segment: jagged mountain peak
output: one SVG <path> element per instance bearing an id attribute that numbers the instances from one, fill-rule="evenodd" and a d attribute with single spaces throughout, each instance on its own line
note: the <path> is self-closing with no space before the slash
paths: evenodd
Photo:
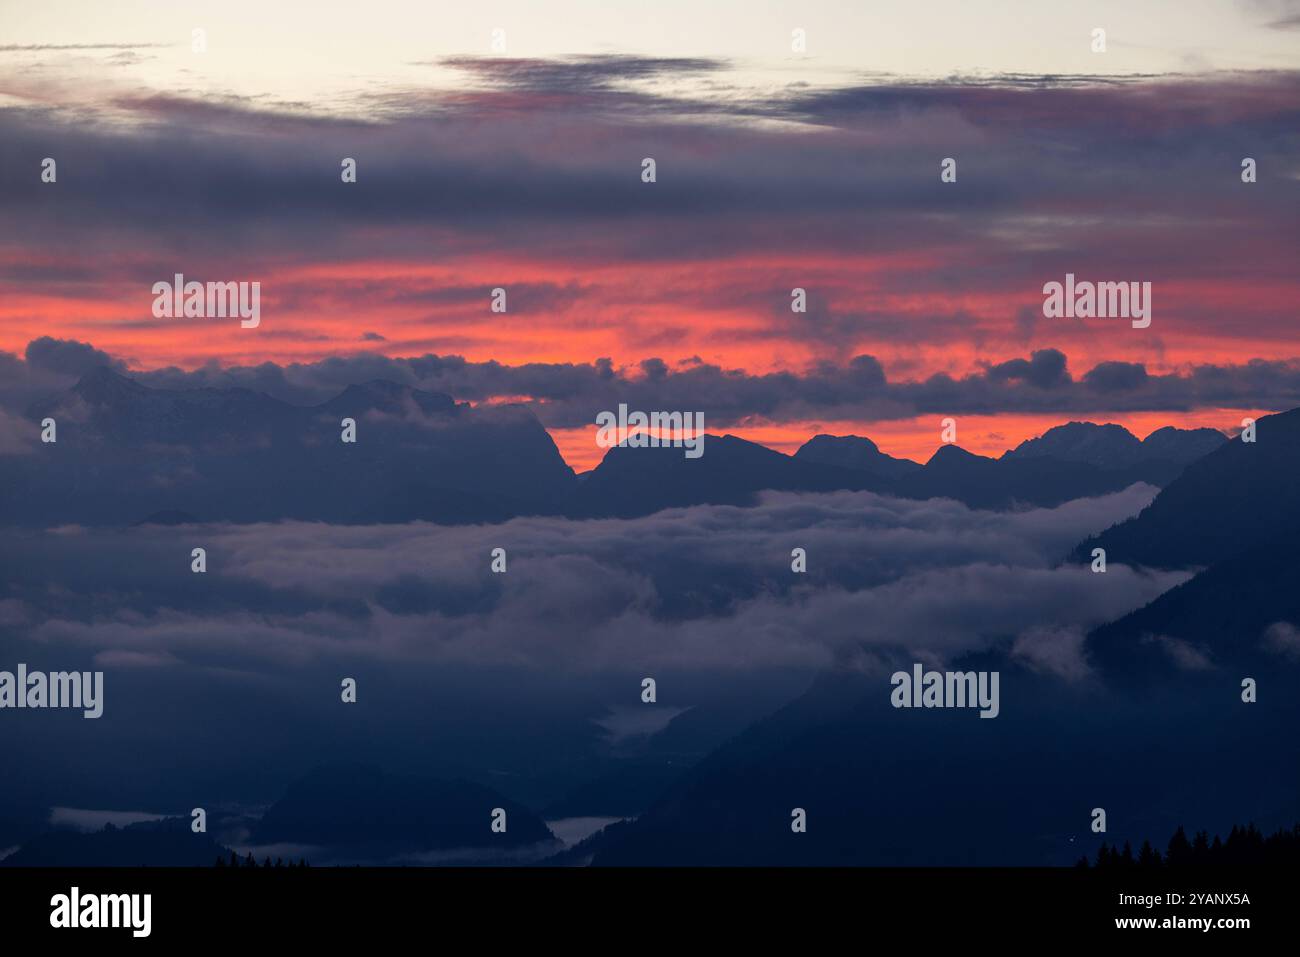
<path id="1" fill-rule="evenodd" d="M 1072 421 L 1049 429 L 1040 436 L 1023 441 L 1014 449 L 1007 452 L 1005 458 L 1053 457 L 1065 460 L 1082 461 L 1101 466 L 1118 467 L 1132 463 L 1141 455 L 1142 445 L 1139 439 L 1125 428 L 1114 423 L 1100 424 L 1088 422 Z"/>
<path id="2" fill-rule="evenodd" d="M 384 379 L 374 379 L 349 385 L 340 393 L 323 405 L 331 410 L 350 411 L 362 411 L 375 410 L 389 412 L 397 412 L 412 404 L 427 412 L 450 412 L 458 408 L 455 400 L 449 395 L 421 390 L 406 384 Z"/>
<path id="3" fill-rule="evenodd" d="M 106 365 L 100 365 L 91 369 L 74 385 L 72 391 L 86 401 L 102 404 L 120 400 L 124 398 L 146 394 L 152 390 L 126 375 L 122 374 Z"/>

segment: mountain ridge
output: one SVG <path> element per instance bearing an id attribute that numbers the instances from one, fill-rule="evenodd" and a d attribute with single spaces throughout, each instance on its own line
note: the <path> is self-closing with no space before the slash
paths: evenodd
<path id="1" fill-rule="evenodd" d="M 206 521 L 267 521 L 297 519 L 358 523 L 428 520 L 450 523 L 500 521 L 522 515 L 563 515 L 573 518 L 636 517 L 669 508 L 699 505 L 753 505 L 761 491 L 867 491 L 915 499 L 952 498 L 974 508 L 1053 507 L 1071 499 L 1112 493 L 1139 481 L 1163 487 L 1177 477 L 1198 450 L 1227 441 L 1215 430 L 1158 429 L 1141 442 L 1121 426 L 1074 422 L 1056 426 L 993 459 L 945 443 L 923 464 L 886 455 L 869 437 L 816 434 L 791 456 L 733 435 L 707 435 L 702 457 L 687 460 L 680 448 L 610 448 L 595 468 L 576 476 L 537 417 L 523 405 L 476 407 L 447 395 L 380 378 L 351 384 L 316 406 L 296 406 L 248 388 L 154 389 L 104 365 L 90 370 L 70 389 L 29 410 L 36 421 L 52 416 L 58 424 L 58 443 L 30 455 L 0 456 L 0 474 L 10 492 L 0 492 L 0 522 L 138 525 L 154 517 L 201 516 Z M 357 442 L 338 444 L 343 419 L 356 422 Z M 103 485 L 117 490 L 112 501 L 96 490 Z"/>

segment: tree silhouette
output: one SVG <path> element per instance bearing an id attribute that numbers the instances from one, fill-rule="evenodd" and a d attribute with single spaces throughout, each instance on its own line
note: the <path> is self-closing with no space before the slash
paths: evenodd
<path id="1" fill-rule="evenodd" d="M 1161 857 L 1158 852 L 1154 849 L 1149 840 L 1144 840 L 1139 852 L 1137 862 L 1139 867 L 1147 869 L 1160 867 L 1163 862 Z"/>
<path id="2" fill-rule="evenodd" d="M 1169 841 L 1167 854 L 1163 860 L 1148 840 L 1144 841 L 1134 863 L 1130 844 L 1126 841 L 1122 851 L 1103 842 L 1097 852 L 1096 867 L 1111 870 L 1135 866 L 1142 868 L 1177 867 L 1212 865 L 1233 867 L 1250 866 L 1278 867 L 1292 871 L 1300 868 L 1300 823 L 1265 836 L 1253 822 L 1245 826 L 1233 825 L 1225 841 L 1216 835 L 1212 840 L 1204 829 L 1189 842 L 1184 828 L 1180 826 Z M 1077 862 L 1077 866 L 1089 867 L 1087 856 Z"/>
<path id="3" fill-rule="evenodd" d="M 1180 825 L 1170 840 L 1166 854 L 1166 863 L 1172 867 L 1184 866 L 1191 862 L 1191 847 L 1187 839 L 1184 828 Z"/>
<path id="4" fill-rule="evenodd" d="M 1209 843 L 1207 831 L 1202 830 L 1198 832 L 1193 840 L 1191 850 L 1192 862 L 1198 864 L 1203 864 L 1208 863 L 1209 851 Z"/>

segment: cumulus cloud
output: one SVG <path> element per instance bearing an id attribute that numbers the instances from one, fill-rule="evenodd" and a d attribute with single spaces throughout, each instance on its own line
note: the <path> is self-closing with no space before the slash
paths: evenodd
<path id="1" fill-rule="evenodd" d="M 1149 373 L 1141 363 L 1102 362 L 1076 380 L 1064 352 L 1044 348 L 958 377 L 939 374 L 921 380 L 889 379 L 875 356 L 857 355 L 841 364 L 819 363 L 801 372 L 752 373 L 690 358 L 671 361 L 652 356 L 623 369 L 610 361 L 505 364 L 430 353 L 403 358 L 363 352 L 302 363 L 264 362 L 251 366 L 208 363 L 188 371 L 172 366 L 129 373 L 142 384 L 163 389 L 248 388 L 296 405 L 319 404 L 358 384 L 382 378 L 478 404 L 505 398 L 522 402 L 550 429 L 589 426 L 597 412 L 626 402 L 630 408 L 700 410 L 714 429 L 738 426 L 757 418 L 773 421 L 846 418 L 885 420 L 928 414 L 1038 413 L 1066 416 L 1101 412 L 1182 411 L 1191 408 L 1290 408 L 1300 403 L 1300 359 L 1256 360 L 1240 364 L 1204 364 L 1160 374 Z M 0 384 L 0 404 L 19 414 L 38 396 L 48 396 L 72 385 L 81 374 L 101 364 L 125 371 L 124 362 L 80 341 L 43 338 L 28 345 L 26 362 L 7 356 L 13 378 L 8 390 Z"/>
<path id="2" fill-rule="evenodd" d="M 60 375 L 80 377 L 94 368 L 105 366 L 124 372 L 126 368 L 125 363 L 88 344 L 74 340 L 66 340 L 43 336 L 29 342 L 26 348 L 25 357 L 29 367 L 39 371 L 44 371 Z"/>

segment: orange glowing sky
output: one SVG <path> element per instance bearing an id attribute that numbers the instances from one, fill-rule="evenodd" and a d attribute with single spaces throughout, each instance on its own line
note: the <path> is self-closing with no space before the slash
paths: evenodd
<path id="1" fill-rule="evenodd" d="M 1043 347 L 1060 348 L 1080 370 L 1112 358 L 1145 363 L 1154 372 L 1207 361 L 1240 363 L 1256 357 L 1290 355 L 1298 342 L 1293 325 L 1269 320 L 1270 312 L 1298 292 L 1295 277 L 1270 282 L 1181 279 L 1156 286 L 1154 326 L 1141 335 L 1122 322 L 1039 321 L 1028 331 L 1012 320 L 1019 310 L 1039 310 L 1042 293 L 1029 286 L 992 291 L 906 293 L 910 280 L 936 265 L 914 256 L 907 263 L 888 257 L 777 261 L 751 258 L 721 262 L 583 266 L 529 259 L 468 258 L 442 263 L 367 261 L 232 270 L 260 281 L 262 322 L 256 331 L 208 319 L 153 318 L 151 290 L 137 282 L 97 282 L 11 295 L 0 301 L 0 348 L 17 353 L 37 334 L 88 341 L 142 369 L 170 365 L 191 368 L 216 359 L 224 364 L 309 361 L 362 349 L 396 357 L 431 352 L 506 363 L 587 362 L 608 355 L 618 366 L 656 355 L 669 362 L 692 357 L 751 372 L 800 371 L 814 361 L 836 361 L 861 352 L 878 356 L 890 373 L 920 379 L 936 372 L 961 373 Z M 833 338 L 819 334 L 820 317 L 790 313 L 788 288 L 805 287 L 811 303 L 836 315 Z M 537 304 L 528 290 L 535 286 L 560 290 L 560 301 Z M 508 312 L 490 311 L 491 289 L 507 290 Z M 2 264 L 15 271 L 40 267 L 28 256 Z M 186 278 L 219 278 L 227 274 L 209 270 Z M 448 289 L 454 301 L 437 301 Z"/>
<path id="2" fill-rule="evenodd" d="M 1243 337 L 1245 321 L 1205 324 L 1182 318 L 1183 306 L 1241 317 L 1295 292 L 1294 283 L 1211 283 L 1188 280 L 1160 289 L 1151 336 L 1119 323 L 1103 328 L 1075 323 L 1021 327 L 1007 318 L 1038 302 L 1032 289 L 907 295 L 899 290 L 928 267 L 924 256 L 904 257 L 770 260 L 573 267 L 557 261 L 475 256 L 437 264 L 370 260 L 273 268 L 262 271 L 262 323 L 255 331 L 215 319 L 153 319 L 151 294 L 137 283 L 107 282 L 10 297 L 0 302 L 0 348 L 19 353 L 36 334 L 91 342 L 137 369 L 306 362 L 364 351 L 395 357 L 433 353 L 504 364 L 590 362 L 605 355 L 620 369 L 656 355 L 671 364 L 692 357 L 747 373 L 802 372 L 817 362 L 839 362 L 861 352 L 879 357 L 890 380 L 922 380 L 940 371 L 957 377 L 1044 346 L 1063 350 L 1077 374 L 1104 360 L 1142 362 L 1154 374 L 1206 362 L 1243 363 L 1262 355 L 1294 353 L 1294 337 L 1288 327 L 1257 324 Z M 735 434 L 789 454 L 816 433 L 868 435 L 888 454 L 925 461 L 938 445 L 939 415 L 877 420 L 842 418 L 770 422 L 760 417 L 707 430 Z M 994 456 L 1064 420 L 1055 414 L 961 415 L 959 444 L 973 452 Z M 1122 424 L 1140 437 L 1162 426 L 1236 428 L 1243 416 L 1272 410 L 1207 408 L 1184 411 L 1128 412 L 1076 417 Z M 602 455 L 592 427 L 550 429 L 565 459 L 578 471 L 595 467 Z M 836 315 L 862 315 L 855 325 L 836 320 L 834 338 L 818 336 L 818 318 L 789 314 L 786 287 L 807 287 L 811 300 Z M 532 287 L 565 290 L 563 296 L 540 307 L 529 299 Z M 490 312 L 491 288 L 507 289 L 508 313 Z M 748 284 L 771 299 L 766 309 L 753 296 L 736 303 L 734 292 Z M 875 315 L 889 315 L 888 327 L 876 328 Z M 440 302 L 443 290 L 461 292 Z M 918 333 L 906 338 L 909 322 Z"/>
<path id="3" fill-rule="evenodd" d="M 828 58 L 790 58 L 751 17 L 731 48 L 683 53 L 679 36 L 604 36 L 601 49 L 560 50 L 581 35 L 511 3 L 519 50 L 497 57 L 440 35 L 436 52 L 395 65 L 378 33 L 363 44 L 336 25 L 292 31 L 293 62 L 265 60 L 252 40 L 219 29 L 228 14 L 211 10 L 211 51 L 198 57 L 172 35 L 152 37 L 150 23 L 181 31 L 174 17 L 130 21 L 134 33 L 96 9 L 77 26 L 33 8 L 0 55 L 0 161 L 16 174 L 0 179 L 0 350 L 20 358 L 41 337 L 86 344 L 140 374 L 172 367 L 193 372 L 434 355 L 519 370 L 543 365 L 554 394 L 529 394 L 507 375 L 501 394 L 456 394 L 469 402 L 531 401 L 568 462 L 581 471 L 600 460 L 590 415 L 565 373 L 590 386 L 597 371 L 655 401 L 657 382 L 708 367 L 683 394 L 724 414 L 706 417 L 706 431 L 735 434 L 789 453 L 817 432 L 867 435 L 892 455 L 927 460 L 945 413 L 957 417 L 962 447 L 993 456 L 1070 418 L 1122 424 L 1140 437 L 1166 424 L 1236 429 L 1243 417 L 1300 404 L 1297 248 L 1300 68 L 1272 23 L 1248 11 L 1158 16 L 1106 0 L 1119 42 L 1104 62 L 1088 52 L 1086 27 L 1042 10 L 1032 43 L 947 0 L 941 4 L 963 37 L 986 33 L 988 62 L 966 65 L 912 4 L 873 6 L 872 31 L 890 23 L 912 62 L 876 63 L 849 37 L 820 35 Z M 1042 285 L 1070 273 L 1091 281 L 1150 281 L 1153 323 L 1044 319 Z M 262 323 L 152 316 L 152 285 L 177 273 L 189 280 L 260 282 Z M 1048 351 L 1068 362 L 1065 389 L 1006 368 Z M 1182 49 L 1214 36 L 1217 60 L 1188 65 Z M 1095 388 L 1087 376 L 1102 363 L 1141 372 L 1133 386 L 1120 369 Z M 61 163 L 57 183 L 42 183 L 38 164 L 52 154 Z M 1259 161 L 1259 181 L 1245 184 L 1238 168 L 1246 154 Z M 659 179 L 646 185 L 639 173 L 643 157 L 658 156 Z M 941 182 L 938 161 L 959 157 L 959 179 Z M 340 181 L 342 156 L 357 157 L 358 181 Z M 836 6 L 814 2 L 806 10 L 858 22 Z M 807 313 L 791 312 L 793 288 L 807 290 Z M 494 288 L 506 289 L 507 312 L 490 310 Z M 65 44 L 53 50 L 41 33 L 56 28 Z M 430 15 L 422 5 L 405 5 L 411 23 Z M 892 391 L 872 392 L 876 367 Z"/>

